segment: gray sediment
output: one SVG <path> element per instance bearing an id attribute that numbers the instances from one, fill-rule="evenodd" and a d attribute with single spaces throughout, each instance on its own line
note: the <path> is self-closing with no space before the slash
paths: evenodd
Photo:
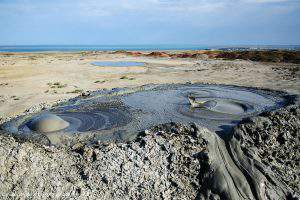
<path id="1" fill-rule="evenodd" d="M 188 123 L 188 121 L 158 123 L 142 131 L 131 140 L 94 140 L 95 134 L 87 141 L 94 141 L 88 144 L 79 138 L 77 143 L 73 142 L 76 135 L 66 140 L 64 146 L 51 146 L 45 134 L 34 134 L 35 140 L 30 137 L 20 137 L 15 134 L 0 133 L 0 199 L 22 198 L 41 199 L 74 198 L 79 199 L 180 199 L 299 199 L 299 151 L 300 107 L 291 96 L 287 97 L 285 93 L 265 90 L 258 94 L 269 101 L 271 96 L 271 102 L 277 102 L 272 106 L 262 107 L 262 115 L 257 112 L 237 118 L 241 121 L 231 124 L 232 128 L 222 135 L 209 127 L 204 127 L 197 123 Z M 95 94 L 85 99 L 74 99 L 69 103 L 55 107 L 52 112 L 71 108 L 77 110 L 77 105 L 85 112 L 96 102 L 91 99 L 100 100 L 105 103 L 97 104 L 105 107 L 116 106 L 128 111 L 125 101 L 118 101 L 107 104 L 108 96 L 125 98 L 132 97 L 125 94 L 123 90 L 101 92 L 101 98 Z M 161 91 L 156 87 L 151 92 Z M 245 91 L 258 90 L 249 88 Z M 184 91 L 190 93 L 190 89 Z M 170 86 L 176 89 L 177 86 Z"/>
<path id="2" fill-rule="evenodd" d="M 192 122 L 205 127 L 218 133 L 222 136 L 229 132 L 232 127 L 245 118 L 257 115 L 262 112 L 269 110 L 275 109 L 287 104 L 289 96 L 285 93 L 251 88 L 233 86 L 217 85 L 195 84 L 176 84 L 172 85 L 149 85 L 137 88 L 129 89 L 114 89 L 110 91 L 104 90 L 80 97 L 71 100 L 49 109 L 36 113 L 24 115 L 9 121 L 1 126 L 4 132 L 20 137 L 31 138 L 45 138 L 42 132 L 32 128 L 32 121 L 36 121 L 35 125 L 41 125 L 40 130 L 50 128 L 51 124 L 44 123 L 44 120 L 40 122 L 36 119 L 43 119 L 43 116 L 56 116 L 56 118 L 60 118 L 70 125 L 62 129 L 58 127 L 53 129 L 53 132 L 46 134 L 50 144 L 61 146 L 67 146 L 78 142 L 87 143 L 95 141 L 106 141 L 113 140 L 124 141 L 133 140 L 139 132 L 159 124 L 171 122 L 188 123 Z M 201 108 L 192 108 L 189 103 L 187 96 L 192 94 L 198 99 L 208 102 Z"/>
<path id="3" fill-rule="evenodd" d="M 233 136 L 224 140 L 214 133 L 205 128 L 193 124 L 185 125 L 170 123 L 156 126 L 143 132 L 136 140 L 129 142 L 117 142 L 100 143 L 89 146 L 74 146 L 70 149 L 44 146 L 37 143 L 25 142 L 18 142 L 12 136 L 0 135 L 0 174 L 1 186 L 0 195 L 3 199 L 20 198 L 43 199 L 71 198 L 86 199 L 122 199 L 126 198 L 162 199 L 299 199 L 299 180 L 292 177 L 299 177 L 299 163 L 296 152 L 299 152 L 299 145 L 296 141 L 299 137 L 300 115 L 299 117 L 300 106 L 290 106 L 243 122 L 234 129 Z M 250 141 L 267 131 L 270 139 L 286 133 L 286 127 L 291 133 L 290 138 L 282 150 L 274 147 L 278 152 L 294 151 L 297 157 L 289 156 L 285 159 L 268 152 L 272 155 L 260 153 L 274 144 L 279 145 L 275 142 L 270 144 L 268 140 L 261 140 L 256 151 L 257 144 Z M 264 162 L 269 156 L 273 157 L 275 162 Z M 266 120 L 272 122 L 267 126 L 262 126 Z M 257 127 L 261 127 L 259 132 L 253 132 Z M 279 172 L 273 169 L 274 165 L 278 167 Z M 277 124 L 275 117 L 282 123 Z M 285 169 L 284 165 L 292 168 Z"/>

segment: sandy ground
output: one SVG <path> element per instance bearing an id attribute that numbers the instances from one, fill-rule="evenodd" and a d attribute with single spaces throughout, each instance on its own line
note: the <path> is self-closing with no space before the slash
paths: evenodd
<path id="1" fill-rule="evenodd" d="M 108 52 L 88 53 L 81 52 L 73 53 L 50 52 L 52 53 L 0 53 L 0 118 L 16 116 L 32 106 L 43 103 L 51 104 L 59 100 L 68 99 L 77 96 L 83 91 L 91 91 L 103 88 L 128 87 L 132 87 L 152 83 L 175 83 L 196 82 L 226 84 L 260 87 L 281 90 L 296 94 L 300 94 L 300 65 L 292 64 L 258 63 L 259 62 L 241 61 L 205 60 L 193 59 L 169 59 L 127 56 L 123 54 L 113 54 Z M 99 67 L 91 65 L 90 62 L 101 61 L 137 61 L 146 63 L 145 67 Z"/>

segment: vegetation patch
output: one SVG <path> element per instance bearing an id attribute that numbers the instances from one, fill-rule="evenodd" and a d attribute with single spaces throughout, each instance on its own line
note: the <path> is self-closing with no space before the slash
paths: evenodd
<path id="1" fill-rule="evenodd" d="M 98 80 L 93 83 L 104 83 L 108 80 Z"/>
<path id="2" fill-rule="evenodd" d="M 74 94 L 78 93 L 82 93 L 84 91 L 81 89 L 76 89 L 70 92 L 67 92 L 67 94 L 71 94 L 70 93 Z"/>
<path id="3" fill-rule="evenodd" d="M 47 83 L 48 86 L 51 86 L 49 87 L 53 89 L 56 88 L 58 89 L 67 87 L 67 84 L 63 84 L 59 82 L 55 82 L 53 83 Z"/>
<path id="4" fill-rule="evenodd" d="M 120 76 L 120 79 L 125 80 L 135 80 L 135 78 L 126 76 L 122 76 L 121 78 Z"/>

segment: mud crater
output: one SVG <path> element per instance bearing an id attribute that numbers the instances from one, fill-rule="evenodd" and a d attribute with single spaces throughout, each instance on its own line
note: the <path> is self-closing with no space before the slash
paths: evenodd
<path id="1" fill-rule="evenodd" d="M 116 140 L 126 141 L 135 139 L 138 133 L 154 125 L 171 122 L 177 122 L 184 123 L 193 122 L 216 132 L 221 136 L 226 135 L 232 127 L 245 118 L 257 115 L 265 111 L 276 109 L 284 106 L 287 102 L 287 98 L 285 93 L 275 92 L 251 88 L 221 85 L 191 84 L 175 84 L 171 85 L 149 85 L 132 89 L 122 89 L 104 90 L 95 92 L 88 97 L 78 97 L 45 111 L 36 114 L 21 116 L 1 125 L 1 129 L 10 134 L 31 137 L 35 135 L 41 135 L 46 136 L 51 144 L 58 145 L 63 145 L 71 143 Z M 206 103 L 200 108 L 192 108 L 189 103 L 187 96 L 192 93 L 196 99 L 200 99 Z"/>

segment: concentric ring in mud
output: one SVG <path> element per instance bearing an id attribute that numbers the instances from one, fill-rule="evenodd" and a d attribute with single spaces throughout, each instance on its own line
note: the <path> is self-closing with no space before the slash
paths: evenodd
<path id="1" fill-rule="evenodd" d="M 2 125 L 2 129 L 10 133 L 29 136 L 32 134 L 36 134 L 64 136 L 72 137 L 73 133 L 86 136 L 95 140 L 121 140 L 130 140 L 135 138 L 138 133 L 154 125 L 171 122 L 188 123 L 192 122 L 204 126 L 213 131 L 229 131 L 223 127 L 232 127 L 244 118 L 254 116 L 264 111 L 276 109 L 286 104 L 285 93 L 275 92 L 250 88 L 220 85 L 192 84 L 176 84 L 174 85 L 149 85 L 133 89 L 121 89 L 109 91 L 102 91 L 96 92 L 88 97 L 82 98 L 78 97 L 54 108 L 32 115 L 27 115 L 14 119 Z M 192 108 L 188 100 L 190 94 L 205 102 L 201 108 Z"/>
<path id="2" fill-rule="evenodd" d="M 85 112 L 81 111 L 68 110 L 63 112 L 49 111 L 42 112 L 37 114 L 26 116 L 15 119 L 2 125 L 2 129 L 12 133 L 23 133 L 28 135 L 32 134 L 41 133 L 46 135 L 55 133 L 59 134 L 70 133 L 68 134 L 74 133 L 98 131 L 104 130 L 108 130 L 112 129 L 117 126 L 122 126 L 126 124 L 130 121 L 130 115 L 128 114 L 126 109 L 118 108 L 120 109 L 112 108 L 102 108 L 104 109 L 89 110 Z"/>
<path id="3" fill-rule="evenodd" d="M 254 111 L 255 113 L 254 105 L 248 102 L 236 100 L 237 99 L 230 99 L 210 98 L 202 98 L 200 99 L 206 102 L 199 108 L 194 108 L 192 107 L 188 104 L 183 102 L 183 103 L 179 105 L 178 112 L 182 114 L 191 118 L 203 118 L 215 120 L 226 120 L 244 117 L 253 114 Z"/>

